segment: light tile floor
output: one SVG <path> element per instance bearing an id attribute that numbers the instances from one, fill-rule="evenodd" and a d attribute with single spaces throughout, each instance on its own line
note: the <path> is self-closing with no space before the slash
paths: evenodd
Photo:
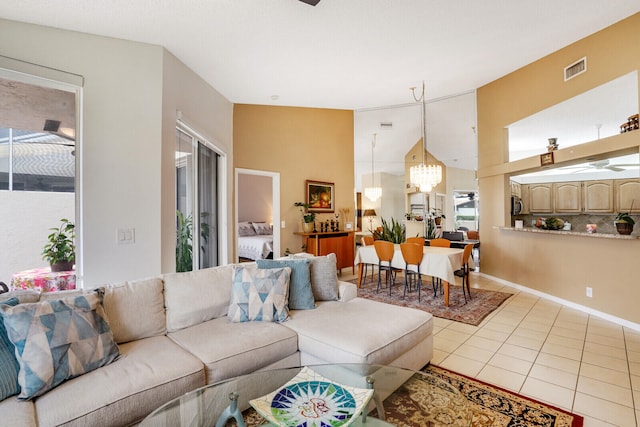
<path id="1" fill-rule="evenodd" d="M 584 427 L 616 426 L 627 427 L 637 426 L 640 421 L 640 332 L 633 330 L 574 309 L 490 280 L 477 273 L 471 273 L 471 287 L 508 292 L 515 294 L 486 318 L 478 327 L 434 317 L 434 355 L 432 363 L 584 416 Z M 351 270 L 345 269 L 340 279 L 349 281 Z"/>

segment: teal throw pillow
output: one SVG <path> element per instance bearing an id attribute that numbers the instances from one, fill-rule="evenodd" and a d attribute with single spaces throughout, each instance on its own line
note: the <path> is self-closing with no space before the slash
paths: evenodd
<path id="1" fill-rule="evenodd" d="M 19 393 L 20 389 L 18 382 L 19 365 L 15 355 L 15 347 L 11 341 L 7 338 L 7 332 L 1 315 L 3 311 L 0 311 L 0 402 L 8 397 Z M 15 306 L 19 304 L 18 298 L 10 298 L 0 304 L 0 306 Z"/>
<path id="2" fill-rule="evenodd" d="M 254 267 L 236 266 L 233 273 L 232 291 L 228 313 L 229 322 L 267 321 L 276 322 L 285 322 L 288 318 L 288 296 L 291 268 L 269 269 L 258 269 Z"/>
<path id="3" fill-rule="evenodd" d="M 22 399 L 30 399 L 43 394 L 65 381 L 93 370 L 110 363 L 118 357 L 119 352 L 107 321 L 103 304 L 104 288 L 89 293 L 60 299 L 18 305 L 14 307 L 1 306 L 8 337 L 16 349 L 16 355 L 20 368 L 18 379 L 21 391 L 18 397 Z"/>
<path id="4" fill-rule="evenodd" d="M 266 269 L 287 267 L 291 268 L 291 282 L 289 288 L 289 310 L 295 310 L 312 309 L 316 307 L 313 293 L 311 285 L 310 264 L 310 259 L 298 260 L 271 260 L 261 259 L 256 261 L 257 265 L 259 269 Z"/>

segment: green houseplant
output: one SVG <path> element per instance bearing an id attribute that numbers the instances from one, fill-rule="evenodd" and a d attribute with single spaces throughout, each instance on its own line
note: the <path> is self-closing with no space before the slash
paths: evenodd
<path id="1" fill-rule="evenodd" d="M 619 212 L 614 219 L 614 223 L 619 234 L 626 235 L 631 234 L 633 230 L 635 222 L 633 218 L 631 217 L 629 212 Z"/>
<path id="2" fill-rule="evenodd" d="M 391 224 L 387 223 L 385 219 L 381 218 L 382 226 L 379 228 L 373 231 L 374 240 L 380 240 L 389 241 L 393 243 L 403 243 L 406 239 L 406 230 L 404 225 L 397 221 L 393 218 L 391 218 Z"/>
<path id="3" fill-rule="evenodd" d="M 193 251 L 192 228 L 193 223 L 191 214 L 186 216 L 178 210 L 176 211 L 177 221 L 176 259 L 176 272 L 182 272 L 191 271 L 193 267 Z"/>
<path id="4" fill-rule="evenodd" d="M 315 226 L 314 220 L 315 222 L 316 214 L 313 212 L 309 212 L 310 205 L 307 203 L 301 202 L 297 202 L 293 204 L 301 209 L 300 210 L 303 220 L 303 231 L 306 233 L 310 233 L 314 230 Z"/>
<path id="5" fill-rule="evenodd" d="M 67 219 L 63 218 L 59 227 L 49 229 L 53 232 L 48 235 L 47 239 L 48 241 L 43 248 L 42 254 L 42 258 L 50 264 L 51 271 L 55 272 L 72 270 L 75 260 L 75 225 Z"/>

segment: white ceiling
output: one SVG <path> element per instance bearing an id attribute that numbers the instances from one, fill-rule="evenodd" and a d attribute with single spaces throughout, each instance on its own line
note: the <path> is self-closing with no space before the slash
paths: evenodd
<path id="1" fill-rule="evenodd" d="M 640 2 L 625 0 L 510 0 L 459 1 L 447 2 L 431 0 L 323 0 L 315 7 L 293 0 L 102 0 L 3 0 L 0 4 L 0 17 L 4 18 L 160 45 L 164 46 L 233 103 L 297 106 L 359 110 L 410 103 L 412 99 L 408 88 L 426 82 L 429 101 L 469 92 L 504 75 L 639 11 Z M 433 132 L 445 133 L 448 138 L 428 137 L 429 150 L 449 166 L 464 165 L 461 154 L 475 150 L 475 135 L 468 129 L 476 117 L 467 118 L 460 128 L 444 115 L 451 133 L 459 132 L 466 136 L 458 138 L 446 131 L 447 125 Z M 359 140 L 370 144 L 370 129 L 356 124 L 356 157 L 360 156 Z M 434 112 L 431 120 L 435 129 L 438 115 Z M 404 150 L 398 141 L 396 151 Z"/>

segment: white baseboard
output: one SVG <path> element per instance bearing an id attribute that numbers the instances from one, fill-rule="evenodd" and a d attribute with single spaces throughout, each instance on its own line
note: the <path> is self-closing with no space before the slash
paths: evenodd
<path id="1" fill-rule="evenodd" d="M 479 274 L 483 277 L 502 284 L 516 288 L 520 291 L 528 293 L 569 307 L 603 319 L 640 332 L 640 324 L 628 321 L 628 320 L 581 305 L 540 291 L 499 278 L 480 272 Z"/>

